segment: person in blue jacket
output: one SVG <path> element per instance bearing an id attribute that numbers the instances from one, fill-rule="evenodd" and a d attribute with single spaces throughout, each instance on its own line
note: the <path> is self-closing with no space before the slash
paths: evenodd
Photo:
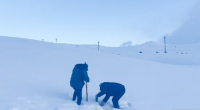
<path id="1" fill-rule="evenodd" d="M 120 109 L 118 101 L 119 101 L 119 100 L 124 94 L 126 90 L 125 91 L 125 86 L 121 84 L 113 82 L 104 82 L 99 85 L 100 89 L 100 92 L 96 95 L 95 99 L 96 97 L 96 102 L 98 102 L 98 97 L 100 97 L 105 94 L 106 94 L 106 95 L 103 100 L 103 101 L 100 102 L 100 106 L 104 106 L 106 102 L 107 102 L 111 95 L 112 96 L 113 96 L 112 100 L 114 108 Z"/>
<path id="2" fill-rule="evenodd" d="M 97 103 L 98 101 L 98 97 L 100 97 L 105 94 L 106 94 L 106 95 L 103 100 L 103 101 L 100 102 L 100 106 L 104 106 L 106 102 L 107 102 L 111 95 L 112 96 L 113 96 L 112 100 L 114 108 L 120 109 L 118 102 L 120 98 L 124 95 L 125 91 L 125 86 L 121 84 L 113 82 L 104 82 L 99 85 L 100 87 L 100 91 L 96 96 L 96 98 L 95 96 Z"/>
<path id="3" fill-rule="evenodd" d="M 81 105 L 82 97 L 82 89 L 85 83 L 84 82 L 84 81 L 89 82 L 90 80 L 87 72 L 88 70 L 88 66 L 85 62 L 84 64 L 76 64 L 74 68 L 73 69 L 70 82 L 70 86 L 74 89 L 74 92 L 72 100 L 75 101 L 77 97 L 77 104 L 80 105 Z"/>

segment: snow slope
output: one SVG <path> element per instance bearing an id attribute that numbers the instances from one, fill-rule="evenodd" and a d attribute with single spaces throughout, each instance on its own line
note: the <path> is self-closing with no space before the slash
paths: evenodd
<path id="1" fill-rule="evenodd" d="M 200 54 L 199 49 L 200 51 L 200 42 L 198 43 L 183 45 L 171 45 L 167 44 L 167 54 L 164 54 L 164 44 L 159 42 L 154 42 L 150 41 L 152 42 L 148 42 L 141 45 L 130 46 L 126 47 L 100 47 L 100 50 L 104 52 L 107 52 L 112 54 L 124 56 L 132 58 L 141 59 L 158 62 L 176 65 L 200 65 L 200 60 L 199 58 Z M 93 45 L 93 47 L 96 51 L 96 46 L 94 47 Z M 142 54 L 138 54 L 141 50 Z"/>
<path id="2" fill-rule="evenodd" d="M 150 57 L 158 54 L 142 54 L 147 59 L 145 60 L 134 56 L 128 57 L 124 55 L 113 54 L 104 50 L 98 51 L 91 46 L 81 46 L 65 44 L 58 44 L 32 40 L 6 37 L 0 37 L 0 89 L 1 87 L 0 96 L 0 110 L 111 110 L 112 101 L 110 99 L 105 107 L 101 107 L 94 101 L 94 97 L 99 91 L 99 84 L 105 81 L 118 82 L 124 84 L 126 88 L 126 92 L 119 103 L 126 110 L 161 110 L 184 109 L 200 109 L 200 94 L 199 96 L 200 89 L 199 85 L 200 81 L 200 72 L 199 63 L 190 65 L 181 64 L 181 62 L 178 62 L 179 65 L 169 64 L 153 61 L 148 61 L 154 59 Z M 83 101 L 84 105 L 78 107 L 75 102 L 71 101 L 73 91 L 69 84 L 72 69 L 76 63 L 83 63 L 86 61 L 89 65 L 89 71 L 88 71 L 91 81 L 88 85 L 89 93 L 89 102 L 85 102 L 85 87 L 83 90 Z M 170 62 L 176 62 L 173 54 L 167 57 L 172 58 L 166 60 Z M 185 60 L 189 60 L 193 58 L 192 53 L 191 56 L 183 58 Z M 128 48 L 118 48 L 121 52 Z M 160 53 L 159 56 L 166 56 Z M 134 54 L 140 55 L 138 52 Z M 183 54 L 175 54 L 180 56 Z M 111 47 L 106 49 L 111 50 Z M 103 96 L 99 99 L 102 100 Z M 145 50 L 149 48 L 144 48 Z"/>

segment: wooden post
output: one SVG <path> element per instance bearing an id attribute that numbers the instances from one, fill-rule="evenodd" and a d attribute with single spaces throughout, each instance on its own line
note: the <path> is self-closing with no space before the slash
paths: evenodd
<path id="1" fill-rule="evenodd" d="M 98 52 L 99 50 L 99 40 L 98 42 Z"/>
<path id="2" fill-rule="evenodd" d="M 88 92 L 87 81 L 86 84 L 86 101 L 88 101 Z"/>
<path id="3" fill-rule="evenodd" d="M 166 54 L 167 53 L 166 48 L 166 37 L 164 35 L 164 53 Z"/>

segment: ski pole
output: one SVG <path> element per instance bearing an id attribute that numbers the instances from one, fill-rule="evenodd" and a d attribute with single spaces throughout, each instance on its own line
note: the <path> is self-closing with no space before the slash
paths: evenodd
<path id="1" fill-rule="evenodd" d="M 86 101 L 88 101 L 88 92 L 87 81 L 86 84 Z"/>

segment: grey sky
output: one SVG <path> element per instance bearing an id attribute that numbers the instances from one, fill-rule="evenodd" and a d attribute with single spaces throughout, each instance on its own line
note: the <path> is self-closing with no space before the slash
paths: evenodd
<path id="1" fill-rule="evenodd" d="M 195 43 L 199 43 L 200 41 L 200 1 L 196 2 L 195 6 L 191 9 L 189 13 L 186 21 L 180 25 L 180 27 L 176 30 L 170 35 L 169 34 L 167 41 L 168 39 L 168 43 L 177 44 L 184 44 Z"/>
<path id="2" fill-rule="evenodd" d="M 188 15 L 190 11 L 194 6 L 197 0 L 128 0 L 0 0 L 0 35 L 7 36 L 19 37 L 39 40 L 43 39 L 50 42 L 55 41 L 56 37 L 58 40 L 58 42 L 66 43 L 79 44 L 95 44 L 99 40 L 101 45 L 112 46 L 118 46 L 124 42 L 130 41 L 134 44 L 138 44 L 149 41 L 159 41 L 166 33 L 171 34 L 175 30 L 179 28 L 187 19 Z"/>

